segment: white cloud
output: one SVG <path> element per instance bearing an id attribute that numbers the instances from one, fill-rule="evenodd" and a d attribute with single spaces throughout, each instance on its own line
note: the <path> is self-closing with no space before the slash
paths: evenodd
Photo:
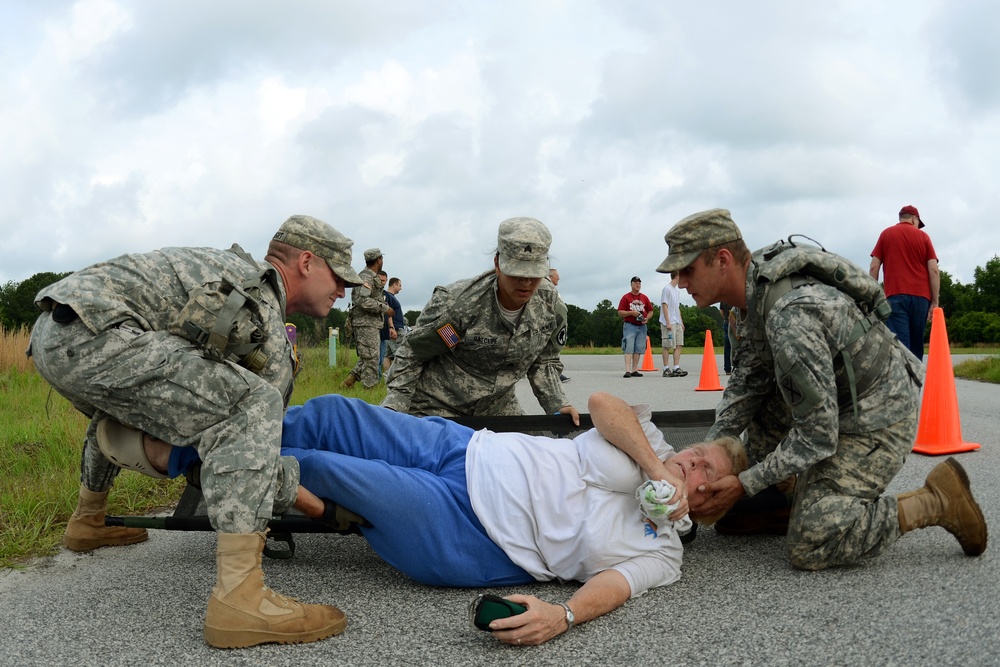
<path id="1" fill-rule="evenodd" d="M 65 21 L 52 22 L 49 26 L 43 52 L 53 57 L 59 65 L 69 66 L 93 56 L 98 51 L 111 42 L 114 37 L 128 31 L 132 26 L 131 14 L 118 3 L 111 0 L 81 0 L 71 6 Z"/>
<path id="2" fill-rule="evenodd" d="M 678 219 L 702 208 L 729 207 L 753 245 L 795 233 L 807 234 L 864 265 L 879 230 L 892 223 L 901 204 L 919 206 L 946 270 L 963 283 L 999 249 L 1000 233 L 989 221 L 996 201 L 999 82 L 994 65 L 1000 10 L 987 0 L 812 4 L 781 0 L 752 3 L 674 3 L 564 2 L 454 3 L 435 1 L 304 3 L 86 0 L 69 3 L 8 3 L 0 8 L 0 125 L 0 201 L 1 282 L 75 268 L 116 254 L 168 245 L 241 245 L 259 256 L 275 227 L 291 213 L 308 213 L 327 220 L 356 240 L 356 250 L 379 245 L 386 253 L 388 271 L 405 279 L 404 307 L 421 308 L 433 287 L 489 269 L 498 222 L 513 215 L 534 215 L 551 226 L 564 299 L 585 308 L 622 295 L 632 274 L 643 276 L 650 293 L 659 289 L 664 232 Z"/>

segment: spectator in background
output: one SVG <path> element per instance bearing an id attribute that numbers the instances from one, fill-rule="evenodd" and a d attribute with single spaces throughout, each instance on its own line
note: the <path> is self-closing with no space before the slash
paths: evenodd
<path id="1" fill-rule="evenodd" d="M 558 286 L 560 278 L 558 270 L 552 267 L 549 272 L 549 279 L 554 286 Z M 560 381 L 564 383 L 570 381 L 570 378 L 564 374 L 560 374 Z"/>
<path id="2" fill-rule="evenodd" d="M 870 275 L 877 281 L 881 267 L 884 278 L 884 291 L 893 311 L 886 325 L 918 359 L 923 359 L 925 326 L 934 308 L 938 306 L 940 282 L 938 260 L 930 238 L 922 229 L 924 225 L 917 209 L 910 204 L 902 208 L 899 213 L 899 222 L 881 233 L 871 254 Z"/>
<path id="3" fill-rule="evenodd" d="M 661 293 L 661 307 L 659 319 L 661 324 L 662 356 L 664 367 L 662 377 L 683 377 L 689 374 L 679 366 L 680 353 L 684 343 L 684 326 L 680 310 L 680 294 L 678 286 L 678 276 L 676 272 L 672 272 L 670 281 L 663 289 Z M 673 369 L 670 368 L 670 356 L 672 352 L 673 358 Z"/>
<path id="4" fill-rule="evenodd" d="M 391 316 L 387 314 L 381 336 L 380 363 L 380 372 L 387 372 L 395 355 L 395 351 L 400 341 L 401 337 L 405 335 L 407 329 L 401 306 L 396 296 L 402 289 L 401 280 L 396 277 L 388 278 L 384 271 L 380 273 L 380 277 L 387 286 L 383 293 L 387 304 L 392 308 L 393 312 Z"/>
<path id="5" fill-rule="evenodd" d="M 653 311 L 652 303 L 647 296 L 640 292 L 641 280 L 638 276 L 633 276 L 631 280 L 631 290 L 621 298 L 618 307 L 618 314 L 624 319 L 622 347 L 625 361 L 625 378 L 634 377 L 643 377 L 639 371 L 640 361 L 646 348 L 647 330 L 646 322 Z"/>
<path id="6" fill-rule="evenodd" d="M 985 552 L 989 528 L 971 492 L 968 475 L 953 457 L 933 468 L 920 489 L 898 495 L 886 493 L 912 448 L 917 429 L 917 412 L 923 368 L 883 323 L 863 312 L 852 295 L 819 281 L 794 287 L 781 277 L 780 259 L 770 259 L 766 248 L 751 254 L 728 210 L 716 209 L 685 217 L 666 233 L 669 254 L 657 271 L 679 271 L 681 284 L 702 308 L 724 300 L 740 310 L 738 365 L 716 409 L 716 420 L 705 438 L 744 434 L 753 465 L 739 475 L 727 475 L 698 489 L 714 494 L 706 503 L 692 502 L 692 516 L 731 510 L 724 519 L 745 508 L 739 525 L 745 535 L 765 530 L 787 532 L 787 553 L 794 568 L 812 570 L 859 563 L 885 552 L 901 535 L 920 528 L 939 525 L 954 535 L 968 557 Z M 851 356 L 843 355 L 844 343 L 856 331 L 862 332 Z M 795 476 L 792 506 L 786 505 L 787 493 L 778 486 Z"/>

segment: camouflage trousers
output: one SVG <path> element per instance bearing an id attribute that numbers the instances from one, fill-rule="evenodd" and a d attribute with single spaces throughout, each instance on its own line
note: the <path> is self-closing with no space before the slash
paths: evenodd
<path id="1" fill-rule="evenodd" d="M 364 326 L 355 326 L 354 332 L 358 357 L 356 365 L 351 372 L 359 379 L 366 388 L 371 388 L 381 380 L 379 361 L 381 345 L 380 328 Z"/>
<path id="2" fill-rule="evenodd" d="M 886 428 L 867 433 L 840 433 L 836 454 L 812 466 L 798 476 L 789 526 L 787 543 L 790 562 L 796 568 L 812 570 L 851 564 L 881 554 L 899 538 L 898 504 L 895 496 L 881 495 L 899 471 L 913 445 L 917 426 L 917 414 L 911 414 Z M 758 460 L 776 445 L 787 432 L 787 427 L 779 428 L 774 420 L 765 428 L 764 419 L 754 423 L 747 432 L 750 454 Z"/>
<path id="3" fill-rule="evenodd" d="M 95 335 L 79 319 L 69 324 L 58 324 L 46 313 L 39 318 L 31 334 L 31 352 L 38 371 L 57 392 L 92 419 L 84 441 L 80 481 L 90 490 L 99 492 L 110 488 L 120 469 L 105 458 L 96 443 L 96 423 L 107 416 L 176 446 L 194 446 L 202 461 L 201 485 L 211 523 L 219 532 L 248 533 L 264 529 L 273 512 L 282 513 L 290 509 L 297 495 L 299 472 L 296 459 L 279 455 L 284 400 L 277 389 L 244 368 L 205 359 L 192 343 L 165 332 L 148 332 L 126 324 Z"/>
<path id="4" fill-rule="evenodd" d="M 496 394 L 488 396 L 467 405 L 465 409 L 458 409 L 454 406 L 446 404 L 433 393 L 419 389 L 415 392 L 407 412 L 412 415 L 423 416 L 459 417 L 474 416 L 520 416 L 525 414 L 518 400 L 514 385 L 505 389 L 499 390 Z M 427 389 L 433 389 L 434 379 L 424 376 L 424 383 L 428 385 Z"/>

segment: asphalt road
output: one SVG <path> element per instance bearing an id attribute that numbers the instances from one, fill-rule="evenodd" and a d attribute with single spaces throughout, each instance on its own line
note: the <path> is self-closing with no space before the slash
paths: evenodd
<path id="1" fill-rule="evenodd" d="M 704 529 L 687 549 L 682 580 L 631 601 L 618 610 L 539 647 L 509 648 L 467 625 L 466 606 L 479 590 L 432 588 L 413 583 L 381 562 L 359 537 L 299 535 L 294 559 L 264 563 L 268 583 L 278 591 L 312 602 L 331 602 L 346 610 L 350 622 L 344 634 L 315 644 L 259 647 L 229 651 L 212 649 L 202 642 L 201 629 L 207 596 L 214 579 L 214 538 L 212 534 L 156 531 L 147 543 L 80 555 L 65 551 L 20 570 L 0 570 L 0 665 L 507 665 L 644 664 L 675 665 L 997 665 L 996 637 L 1000 634 L 1000 564 L 995 544 L 980 558 L 965 558 L 955 540 L 940 527 L 904 535 L 886 555 L 859 566 L 812 573 L 793 570 L 786 562 L 782 537 L 733 538 Z M 686 354 L 687 378 L 661 378 L 659 372 L 625 380 L 620 357 L 566 356 L 567 393 L 584 410 L 588 393 L 604 389 L 660 410 L 714 408 L 722 392 L 698 392 L 701 358 Z M 982 444 L 979 451 L 959 455 L 989 523 L 1000 518 L 1000 438 L 997 434 L 1000 387 L 960 380 L 956 382 L 964 440 Z M 944 458 L 912 454 L 889 490 L 895 494 L 919 486 L 927 472 Z M 576 585 L 542 584 L 517 589 L 553 602 L 568 599 Z M 539 411 L 526 385 L 521 400 L 530 413 Z M 418 529 L 401 523 L 400 533 Z"/>

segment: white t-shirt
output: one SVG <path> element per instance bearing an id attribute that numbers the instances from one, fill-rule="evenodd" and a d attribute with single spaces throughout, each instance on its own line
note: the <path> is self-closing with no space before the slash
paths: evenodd
<path id="1" fill-rule="evenodd" d="M 660 301 L 661 307 L 659 319 L 661 325 L 666 325 L 668 321 L 667 316 L 671 324 L 677 324 L 682 323 L 682 319 L 679 307 L 680 303 L 680 291 L 678 287 L 669 283 L 662 289 Z M 667 304 L 667 308 L 663 308 L 663 303 Z"/>
<path id="2" fill-rule="evenodd" d="M 625 576 L 634 598 L 653 587 L 667 585 L 679 578 L 682 559 L 682 544 L 671 523 L 657 531 L 643 517 L 634 492 L 646 480 L 637 464 L 592 429 L 574 438 L 541 438 L 518 433 L 495 433 L 484 429 L 475 433 L 467 450 L 466 476 L 472 507 L 491 538 L 517 564 L 538 580 L 585 581 L 605 570 L 613 569 Z M 658 456 L 664 460 L 674 453 L 657 427 L 650 423 L 649 406 L 634 406 L 644 430 Z"/>

